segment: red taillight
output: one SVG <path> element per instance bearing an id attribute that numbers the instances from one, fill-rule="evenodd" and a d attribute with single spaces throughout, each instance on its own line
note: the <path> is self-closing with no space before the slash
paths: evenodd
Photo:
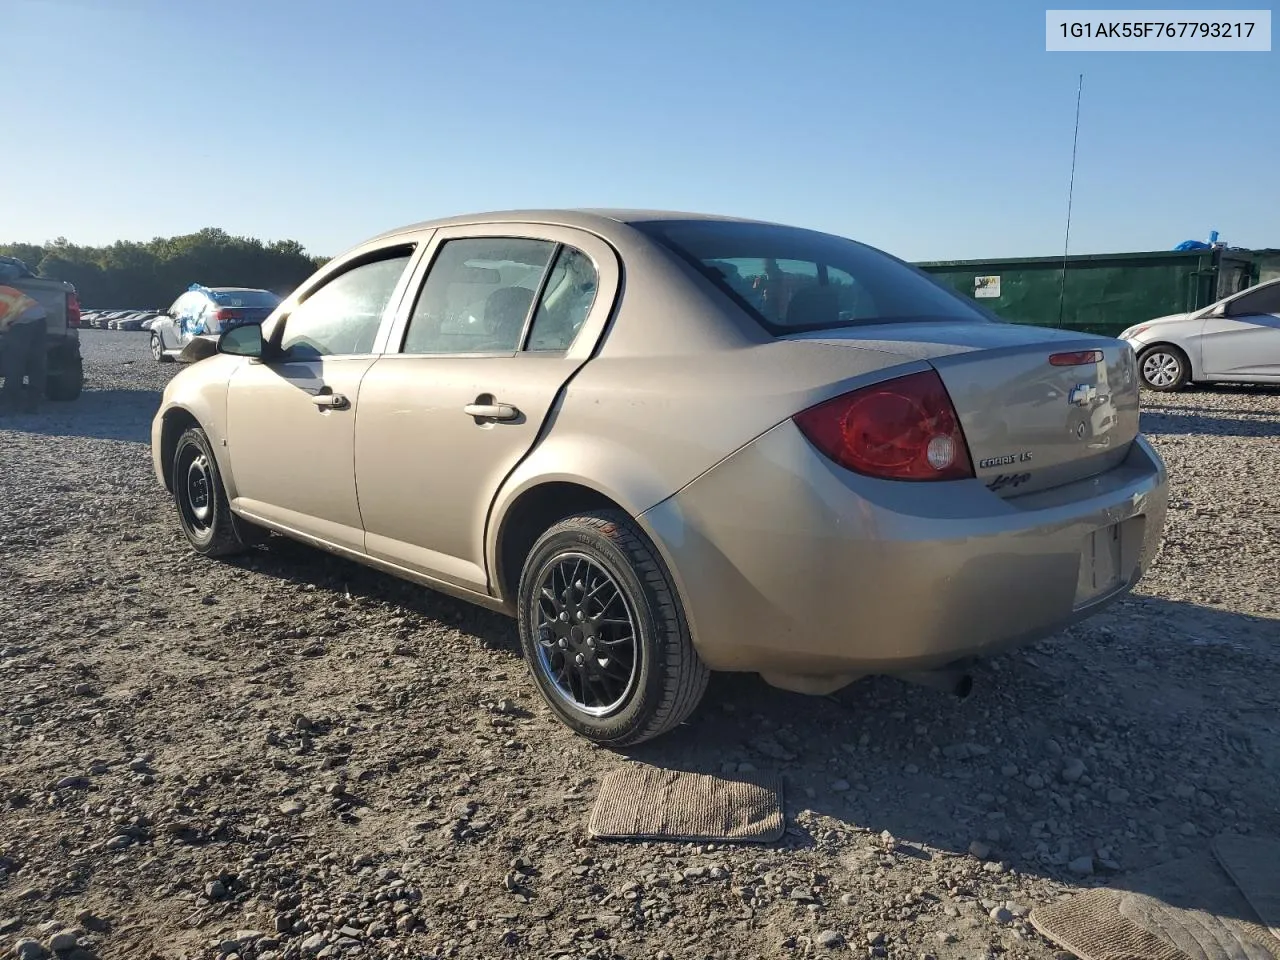
<path id="1" fill-rule="evenodd" d="M 1049 356 L 1049 363 L 1054 366 L 1070 366 L 1085 365 L 1102 362 L 1104 353 L 1100 350 L 1085 350 L 1087 351 L 1067 352 L 1054 354 Z"/>
<path id="2" fill-rule="evenodd" d="M 241 318 L 241 311 L 233 309 L 223 308 L 215 311 L 215 317 L 218 321 L 237 320 Z"/>
<path id="3" fill-rule="evenodd" d="M 835 398 L 801 412 L 792 418 L 806 437 L 828 457 L 848 469 L 877 478 L 901 480 L 956 480 L 975 476 L 963 431 L 947 391 L 937 372 L 927 371 L 879 383 Z"/>
<path id="4" fill-rule="evenodd" d="M 66 322 L 68 328 L 78 328 L 81 323 L 81 307 L 76 293 L 71 292 L 66 294 Z"/>

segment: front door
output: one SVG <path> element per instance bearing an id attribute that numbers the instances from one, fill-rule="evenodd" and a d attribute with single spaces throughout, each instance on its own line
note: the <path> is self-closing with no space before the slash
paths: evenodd
<path id="1" fill-rule="evenodd" d="M 616 254 L 598 238 L 555 226 L 491 225 L 481 228 L 454 228 L 438 232 L 426 277 L 403 331 L 393 330 L 386 354 L 378 359 L 363 382 L 356 442 L 356 475 L 369 555 L 415 572 L 484 593 L 490 588 L 484 549 L 488 512 L 503 481 L 532 448 L 563 386 L 589 357 L 611 309 L 619 278 Z"/>
<path id="2" fill-rule="evenodd" d="M 1274 282 L 1244 292 L 1225 304 L 1226 316 L 1206 318 L 1201 339 L 1203 369 L 1208 377 L 1280 378 L 1280 282 Z"/>
<path id="3" fill-rule="evenodd" d="M 362 381 L 374 362 L 374 344 L 383 319 L 392 315 L 413 250 L 399 246 L 359 260 L 349 269 L 341 270 L 304 296 L 290 313 L 274 324 L 270 335 L 273 348 L 265 362 L 248 361 L 233 375 L 228 392 L 227 437 L 235 491 L 233 506 L 248 517 L 265 520 L 326 545 L 362 552 L 364 537 L 356 491 L 354 465 L 355 426 Z"/>

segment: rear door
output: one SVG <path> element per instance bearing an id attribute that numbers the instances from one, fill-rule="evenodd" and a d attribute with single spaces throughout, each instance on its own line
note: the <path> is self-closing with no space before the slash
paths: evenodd
<path id="1" fill-rule="evenodd" d="M 1207 377 L 1280 379 L 1280 281 L 1249 290 L 1224 304 L 1226 316 L 1208 317 L 1205 321 L 1201 341 L 1203 371 Z"/>
<path id="2" fill-rule="evenodd" d="M 477 591 L 488 591 L 489 578 L 484 561 L 485 528 L 492 503 L 501 483 L 533 446 L 562 387 L 590 356 L 603 330 L 619 288 L 619 267 L 615 251 L 597 236 L 547 225 L 488 225 L 439 229 L 421 269 L 416 299 L 362 384 L 355 448 L 356 478 L 369 555 L 418 573 Z"/>
<path id="3" fill-rule="evenodd" d="M 361 382 L 374 362 L 380 331 L 383 335 L 405 291 L 414 248 L 402 243 L 362 252 L 334 268 L 274 322 L 268 334 L 278 351 L 265 361 L 246 360 L 231 377 L 227 401 L 227 436 L 236 496 L 233 505 L 248 516 L 275 523 L 296 534 L 359 554 L 363 549 L 363 529 L 357 500 L 354 465 L 355 428 L 361 400 Z"/>

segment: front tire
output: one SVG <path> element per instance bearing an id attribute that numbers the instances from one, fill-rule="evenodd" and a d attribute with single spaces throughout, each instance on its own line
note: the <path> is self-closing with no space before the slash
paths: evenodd
<path id="1" fill-rule="evenodd" d="M 152 332 L 150 340 L 150 349 L 152 357 L 155 361 L 160 363 L 172 361 L 172 357 L 168 356 L 164 351 L 163 343 L 158 333 Z"/>
<path id="2" fill-rule="evenodd" d="M 235 515 L 231 510 L 209 439 L 200 427 L 189 427 L 179 439 L 173 457 L 172 484 L 180 524 L 184 534 L 196 552 L 207 557 L 228 556 L 243 552 L 262 538 L 258 529 Z"/>
<path id="3" fill-rule="evenodd" d="M 518 590 L 518 620 L 522 648 L 538 690 L 559 719 L 573 730 L 597 742 L 613 746 L 632 745 L 659 736 L 683 722 L 694 711 L 705 690 L 710 673 L 695 651 L 677 594 L 668 572 L 649 540 L 630 517 L 618 511 L 598 511 L 567 518 L 554 525 L 539 538 L 525 561 Z"/>
<path id="4" fill-rule="evenodd" d="M 1190 381 L 1190 365 L 1187 357 L 1180 349 L 1167 345 L 1154 345 L 1143 350 L 1138 358 L 1139 375 L 1143 385 L 1152 390 L 1163 392 L 1179 390 Z"/>

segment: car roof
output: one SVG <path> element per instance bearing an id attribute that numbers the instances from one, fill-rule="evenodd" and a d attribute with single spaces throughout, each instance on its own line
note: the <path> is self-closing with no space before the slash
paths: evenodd
<path id="1" fill-rule="evenodd" d="M 365 242 L 371 243 L 419 231 L 448 226 L 512 222 L 535 223 L 582 228 L 605 236 L 618 225 L 645 222 L 698 220 L 749 223 L 767 223 L 760 220 L 694 212 L 642 209 L 577 208 L 573 209 L 532 209 L 497 211 L 459 215 L 414 223 L 383 232 Z"/>

